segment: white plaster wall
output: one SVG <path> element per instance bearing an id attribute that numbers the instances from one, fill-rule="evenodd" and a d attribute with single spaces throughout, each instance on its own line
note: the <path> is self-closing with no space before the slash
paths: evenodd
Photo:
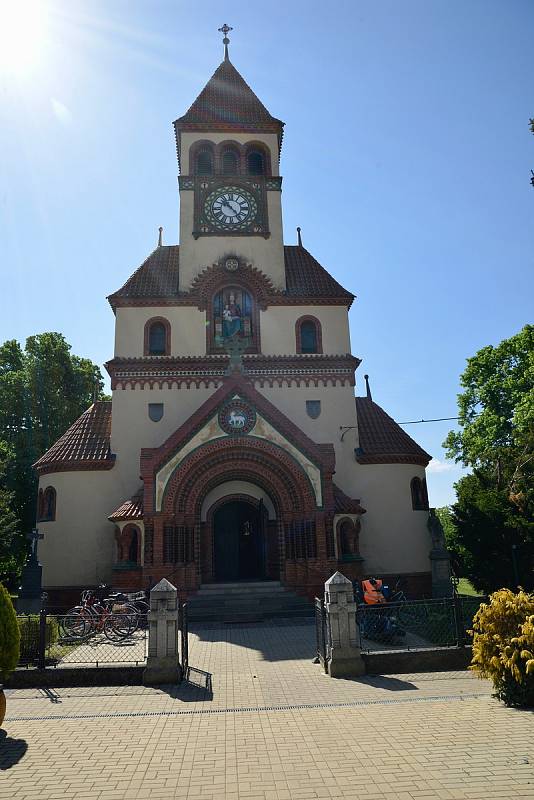
<path id="1" fill-rule="evenodd" d="M 267 510 L 269 519 L 274 520 L 276 516 L 275 510 L 271 499 L 261 488 L 249 482 L 243 481 L 228 481 L 212 489 L 205 498 L 201 508 L 201 517 L 202 521 L 206 520 L 209 509 L 219 500 L 224 497 L 237 494 L 244 494 L 259 500 L 263 500 L 264 505 Z"/>
<path id="2" fill-rule="evenodd" d="M 356 426 L 356 415 L 353 386 L 340 386 L 298 387 L 294 385 L 290 388 L 284 385 L 283 387 L 256 387 L 267 399 L 296 424 L 316 443 L 332 443 L 335 449 L 336 465 L 335 483 L 348 494 L 354 491 L 353 478 L 354 450 L 358 445 Z M 306 400 L 321 400 L 321 414 L 316 420 L 310 418 L 306 411 Z M 351 426 L 341 442 L 342 433 L 340 426 Z M 358 494 L 352 495 L 357 498 Z"/>
<path id="3" fill-rule="evenodd" d="M 236 255 L 266 274 L 277 288 L 286 290 L 281 202 L 281 192 L 270 190 L 266 192 L 270 237 L 256 236 L 201 236 L 195 240 L 192 234 L 194 227 L 194 190 L 181 190 L 180 195 L 180 291 L 189 291 L 194 278 L 202 271 L 216 262 L 223 256 Z"/>
<path id="4" fill-rule="evenodd" d="M 269 149 L 271 160 L 272 173 L 275 177 L 279 174 L 278 170 L 279 164 L 279 155 L 278 136 L 274 133 L 239 133 L 231 131 L 221 132 L 222 133 L 206 132 L 181 132 L 181 150 L 180 154 L 181 174 L 186 176 L 191 174 L 191 166 L 189 157 L 191 145 L 200 140 L 213 142 L 214 146 L 224 141 L 235 141 L 242 145 L 251 142 L 261 142 Z"/>
<path id="5" fill-rule="evenodd" d="M 360 465 L 355 463 L 353 474 L 353 492 L 360 500 L 367 512 L 362 518 L 362 527 L 360 535 L 360 552 L 365 559 L 364 572 L 377 574 L 411 572 L 430 572 L 429 553 L 431 549 L 431 539 L 426 526 L 428 515 L 427 511 L 413 511 L 412 506 L 410 484 L 411 479 L 416 476 L 423 479 L 425 472 L 422 466 L 402 464 L 378 465 Z"/>
<path id="6" fill-rule="evenodd" d="M 114 467 L 112 470 L 90 472 L 84 471 L 66 472 L 41 476 L 39 487 L 53 486 L 56 491 L 56 521 L 39 522 L 39 528 L 45 537 L 39 544 L 39 558 L 43 566 L 43 587 L 48 588 L 69 585 L 91 585 L 110 581 L 114 547 L 114 525 L 106 519 L 124 499 Z"/>
<path id="7" fill-rule="evenodd" d="M 116 311 L 115 336 L 115 357 L 142 357 L 144 353 L 144 331 L 146 322 L 153 317 L 163 317 L 169 321 L 171 328 L 171 355 L 184 356 L 206 355 L 206 314 L 195 307 L 152 306 L 150 307 L 119 307 Z"/>
<path id="8" fill-rule="evenodd" d="M 149 389 L 148 384 L 145 390 L 117 390 L 113 392 L 111 449 L 116 455 L 115 468 L 124 493 L 123 499 L 130 497 L 140 486 L 140 450 L 144 447 L 158 447 L 198 409 L 217 389 L 213 388 Z M 148 403 L 164 403 L 164 417 L 158 422 L 153 422 L 148 415 Z"/>
<path id="9" fill-rule="evenodd" d="M 350 352 L 350 338 L 347 309 L 340 306 L 271 306 L 260 313 L 261 348 L 263 353 L 267 355 L 283 355 L 296 353 L 296 342 L 295 323 L 301 316 L 310 315 L 315 317 L 321 322 L 323 353 L 333 355 L 344 355 Z"/>

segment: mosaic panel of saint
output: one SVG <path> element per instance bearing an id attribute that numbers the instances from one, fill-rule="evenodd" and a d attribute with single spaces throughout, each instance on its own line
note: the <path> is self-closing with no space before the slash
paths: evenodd
<path id="1" fill-rule="evenodd" d="M 216 341 L 224 341 L 234 337 L 252 337 L 252 300 L 248 293 L 236 287 L 229 287 L 220 291 L 214 298 L 214 317 Z"/>

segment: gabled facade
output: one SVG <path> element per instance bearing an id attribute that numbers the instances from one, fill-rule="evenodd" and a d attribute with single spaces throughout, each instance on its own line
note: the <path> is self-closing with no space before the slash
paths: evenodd
<path id="1" fill-rule="evenodd" d="M 54 519 L 46 519 L 46 535 L 40 549 L 47 591 L 58 594 L 104 581 L 129 589 L 146 588 L 166 576 L 188 595 L 203 583 L 272 578 L 311 596 L 337 568 L 354 578 L 365 574 L 406 575 L 414 591 L 430 591 L 430 574 L 425 467 L 430 457 L 368 397 L 355 397 L 355 376 L 360 360 L 351 353 L 348 313 L 355 296 L 336 281 L 301 244 L 283 245 L 280 162 L 283 123 L 270 114 L 226 57 L 188 111 L 174 123 L 180 176 L 180 245 L 158 246 L 120 289 L 108 297 L 116 319 L 114 356 L 106 365 L 111 378 L 112 402 L 94 404 L 35 465 L 40 477 L 40 492 L 54 491 Z"/>

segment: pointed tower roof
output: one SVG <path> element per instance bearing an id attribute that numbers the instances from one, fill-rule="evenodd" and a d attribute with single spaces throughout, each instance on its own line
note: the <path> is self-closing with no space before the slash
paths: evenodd
<path id="1" fill-rule="evenodd" d="M 186 113 L 174 122 L 178 153 L 180 153 L 179 139 L 181 131 L 252 131 L 277 133 L 281 148 L 284 123 L 271 115 L 267 109 L 252 90 L 230 60 L 225 58 Z"/>

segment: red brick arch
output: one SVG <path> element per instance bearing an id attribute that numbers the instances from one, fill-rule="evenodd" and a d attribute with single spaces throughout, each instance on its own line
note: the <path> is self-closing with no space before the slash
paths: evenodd
<path id="1" fill-rule="evenodd" d="M 311 512 L 317 508 L 315 496 L 310 480 L 298 463 L 283 449 L 265 440 L 249 437 L 226 437 L 205 444 L 185 458 L 172 475 L 165 490 L 162 507 L 163 513 L 178 513 L 197 518 L 204 497 L 216 486 L 229 480 L 241 480 L 254 483 L 270 495 L 279 514 L 282 510 L 299 515 Z"/>

